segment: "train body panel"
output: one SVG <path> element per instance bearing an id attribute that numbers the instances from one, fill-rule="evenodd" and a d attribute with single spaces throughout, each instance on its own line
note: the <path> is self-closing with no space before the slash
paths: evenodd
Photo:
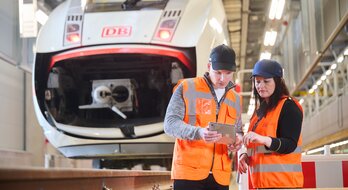
<path id="1" fill-rule="evenodd" d="M 101 44 L 126 43 L 136 43 L 141 44 L 150 43 L 153 37 L 157 25 L 162 13 L 159 9 L 154 11 L 144 11 L 136 12 L 132 11 L 124 12 L 117 12 L 95 13 L 89 13 L 84 15 L 84 25 L 94 25 L 93 29 L 85 27 L 83 28 L 83 32 L 82 45 L 85 46 Z M 121 18 L 123 19 L 116 19 Z"/>
<path id="2" fill-rule="evenodd" d="M 92 157 L 115 156 L 122 154 L 156 154 L 164 150 L 173 150 L 173 138 L 163 134 L 163 121 L 165 113 L 173 88 L 179 79 L 200 76 L 206 71 L 209 53 L 212 47 L 228 41 L 226 25 L 226 18 L 221 1 L 210 0 L 196 1 L 181 0 L 133 1 L 110 1 L 111 4 L 96 3 L 91 0 L 81 9 L 80 0 L 68 0 L 53 11 L 47 23 L 42 28 L 37 39 L 37 49 L 33 74 L 34 102 L 36 114 L 48 140 L 67 157 Z M 140 150 L 129 147 L 139 147 L 139 143 L 146 148 Z M 152 148 L 158 146 L 157 150 Z"/>
<path id="3" fill-rule="evenodd" d="M 61 51 L 61 50 L 65 49 L 62 44 L 63 40 L 63 36 L 65 25 L 65 20 L 67 13 L 68 5 L 70 5 L 66 2 L 61 4 L 50 14 L 50 18 L 52 18 L 53 19 L 48 19 L 43 28 L 42 26 L 37 37 L 37 42 L 41 42 L 40 43 L 36 43 L 36 51 L 38 52 L 45 53 Z"/>

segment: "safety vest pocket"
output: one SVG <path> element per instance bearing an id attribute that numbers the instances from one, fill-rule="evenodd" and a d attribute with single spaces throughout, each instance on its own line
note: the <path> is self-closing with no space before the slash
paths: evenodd
<path id="1" fill-rule="evenodd" d="M 176 163 L 180 165 L 183 165 L 189 167 L 198 168 L 201 166 L 201 162 L 205 155 L 205 148 L 201 144 L 199 141 L 185 141 L 187 142 L 182 141 L 181 147 L 176 147 L 180 149 L 181 150 L 176 150 L 181 153 L 179 154 L 177 154 L 175 160 Z"/>
<path id="2" fill-rule="evenodd" d="M 221 158 L 221 167 L 222 165 L 221 170 L 224 171 L 231 171 L 232 168 L 230 167 L 232 167 L 231 162 L 232 161 L 229 156 L 228 154 L 223 154 Z"/>
<path id="3" fill-rule="evenodd" d="M 237 116 L 236 110 L 231 107 L 229 107 L 226 115 L 225 122 L 228 124 L 236 124 Z"/>

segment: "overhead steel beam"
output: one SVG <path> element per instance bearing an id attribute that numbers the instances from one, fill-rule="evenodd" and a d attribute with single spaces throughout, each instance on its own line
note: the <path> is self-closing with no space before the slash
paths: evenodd
<path id="1" fill-rule="evenodd" d="M 240 65 L 239 70 L 243 70 L 245 69 L 246 59 L 246 50 L 247 42 L 248 26 L 249 8 L 249 0 L 243 0 L 242 5 L 242 20 L 241 33 L 240 56 L 239 61 L 240 59 Z M 244 75 L 240 76 L 240 82 L 243 82 L 244 80 Z M 240 90 L 243 90 L 242 86 L 241 87 L 242 89 Z"/>

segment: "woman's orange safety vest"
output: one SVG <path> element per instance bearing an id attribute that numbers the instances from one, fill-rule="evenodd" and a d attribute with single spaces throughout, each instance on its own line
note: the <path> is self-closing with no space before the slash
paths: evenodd
<path id="1" fill-rule="evenodd" d="M 254 143 L 250 143 L 248 147 L 249 165 L 249 171 L 251 183 L 253 188 L 288 188 L 303 187 L 303 176 L 301 162 L 301 154 L 302 136 L 300 136 L 298 141 L 297 148 L 292 153 L 286 154 L 281 154 L 273 151 L 267 150 L 263 144 Z M 283 106 L 286 100 L 292 98 L 288 97 L 283 97 L 275 108 L 267 113 L 267 115 L 260 120 L 254 131 L 258 134 L 276 138 L 276 134 L 277 130 L 279 117 Z M 254 115 L 251 119 L 248 131 L 251 131 L 258 119 L 258 117 Z M 303 112 L 301 105 L 295 100 L 291 100 L 296 103 L 299 108 Z"/>
<path id="2" fill-rule="evenodd" d="M 226 145 L 213 143 L 206 143 L 202 140 L 188 140 L 176 139 L 173 156 L 172 171 L 172 179 L 198 180 L 202 180 L 208 177 L 210 171 L 211 171 L 216 181 L 222 185 L 229 185 L 231 172 L 231 160 L 228 154 L 228 149 Z M 232 90 L 228 90 L 225 98 L 219 108 L 204 78 L 202 77 L 191 79 L 183 80 L 183 97 L 185 105 L 185 111 L 184 122 L 199 127 L 207 127 L 209 122 L 215 122 L 231 124 L 235 124 L 237 119 L 241 114 L 241 98 Z"/>

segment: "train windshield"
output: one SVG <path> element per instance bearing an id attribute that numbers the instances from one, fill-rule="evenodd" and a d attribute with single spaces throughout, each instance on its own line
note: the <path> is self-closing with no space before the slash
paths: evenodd
<path id="1" fill-rule="evenodd" d="M 163 10 L 166 6 L 168 0 L 88 0 L 85 7 L 85 12 L 101 12 L 120 11 L 124 11 L 143 10 L 149 9 L 152 10 Z"/>

